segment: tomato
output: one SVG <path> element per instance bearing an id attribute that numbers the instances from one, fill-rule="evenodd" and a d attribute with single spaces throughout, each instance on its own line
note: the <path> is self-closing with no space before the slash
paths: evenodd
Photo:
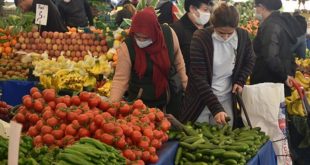
<path id="1" fill-rule="evenodd" d="M 18 123 L 24 123 L 25 121 L 25 116 L 21 113 L 20 112 L 16 114 L 14 118 Z"/>
<path id="2" fill-rule="evenodd" d="M 42 98 L 42 94 L 39 92 L 35 92 L 31 95 L 33 99 L 35 99 Z"/>
<path id="3" fill-rule="evenodd" d="M 80 138 L 85 137 L 90 137 L 91 133 L 90 135 L 89 129 L 88 131 L 86 128 L 80 128 L 78 132 L 78 134 Z"/>
<path id="4" fill-rule="evenodd" d="M 85 114 L 80 114 L 77 118 L 78 121 L 80 125 L 83 125 L 88 123 L 89 121 L 89 117 Z"/>
<path id="5" fill-rule="evenodd" d="M 163 120 L 164 116 L 164 113 L 160 111 L 157 111 L 155 115 L 156 116 L 156 120 L 159 121 Z"/>
<path id="6" fill-rule="evenodd" d="M 91 122 L 89 126 L 89 130 L 91 133 L 95 133 L 95 132 L 98 128 L 95 122 Z"/>
<path id="7" fill-rule="evenodd" d="M 143 151 L 142 153 L 142 157 L 141 157 L 143 161 L 148 162 L 150 158 L 150 152 L 148 151 Z"/>
<path id="8" fill-rule="evenodd" d="M 84 111 L 84 112 L 89 111 L 90 107 L 89 109 L 88 103 L 82 104 L 84 103 L 81 103 L 80 108 L 80 109 Z"/>
<path id="9" fill-rule="evenodd" d="M 99 102 L 100 104 L 100 99 L 99 99 L 96 97 L 92 98 L 90 98 L 88 102 L 88 105 L 92 108 L 98 106 Z"/>
<path id="10" fill-rule="evenodd" d="M 38 121 L 37 122 L 35 126 L 37 130 L 41 130 L 41 129 L 44 124 L 43 120 L 42 119 Z"/>
<path id="11" fill-rule="evenodd" d="M 143 102 L 141 102 L 143 101 L 139 99 L 137 100 L 133 103 L 133 108 L 136 109 L 137 108 L 138 109 L 142 109 L 144 106 Z"/>
<path id="12" fill-rule="evenodd" d="M 137 160 L 136 163 L 136 165 L 145 165 L 145 162 L 142 160 Z"/>
<path id="13" fill-rule="evenodd" d="M 32 94 L 36 92 L 39 92 L 39 89 L 36 87 L 32 87 L 30 90 L 30 94 Z"/>
<path id="14" fill-rule="evenodd" d="M 34 110 L 39 113 L 42 112 L 43 108 L 44 108 L 42 103 L 40 101 L 36 100 L 34 102 Z"/>
<path id="15" fill-rule="evenodd" d="M 42 116 L 44 120 L 46 120 L 53 116 L 53 111 L 49 110 L 46 110 L 43 114 Z"/>
<path id="16" fill-rule="evenodd" d="M 104 132 L 109 133 L 113 133 L 115 130 L 115 124 L 113 123 L 102 123 L 103 127 L 102 127 L 104 131 Z"/>
<path id="17" fill-rule="evenodd" d="M 146 116 L 143 117 L 139 120 L 144 123 L 148 123 L 146 124 L 150 123 L 150 119 Z"/>
<path id="18" fill-rule="evenodd" d="M 70 124 L 66 127 L 65 132 L 66 133 L 64 134 L 69 135 L 75 136 L 77 132 L 75 128 L 74 130 L 74 126 L 73 128 L 72 124 Z"/>
<path id="19" fill-rule="evenodd" d="M 117 109 L 116 108 L 112 108 L 112 107 L 108 109 L 107 112 L 111 114 L 113 116 L 115 116 L 117 112 Z"/>
<path id="20" fill-rule="evenodd" d="M 130 113 L 131 110 L 129 105 L 127 104 L 125 104 L 121 106 L 119 110 L 121 114 L 127 115 L 126 114 Z"/>
<path id="21" fill-rule="evenodd" d="M 80 93 L 79 96 L 81 101 L 86 101 L 86 103 L 89 99 L 91 95 L 89 92 L 84 91 Z"/>
<path id="22" fill-rule="evenodd" d="M 153 139 L 154 133 L 153 135 L 153 130 L 150 128 L 145 128 L 143 131 L 143 135 L 149 138 L 149 139 Z"/>
<path id="23" fill-rule="evenodd" d="M 56 116 L 60 118 L 61 119 L 65 119 L 67 115 L 67 113 L 65 111 L 58 109 L 55 111 Z"/>
<path id="24" fill-rule="evenodd" d="M 149 147 L 148 152 L 149 150 L 150 154 L 156 154 L 156 148 L 154 147 Z"/>
<path id="25" fill-rule="evenodd" d="M 29 95 L 26 95 L 22 97 L 22 100 L 28 99 L 32 99 L 33 98 Z"/>
<path id="26" fill-rule="evenodd" d="M 33 141 L 34 145 L 37 147 L 42 146 L 43 140 L 42 141 L 42 136 L 39 135 L 35 137 Z"/>
<path id="27" fill-rule="evenodd" d="M 156 149 L 160 149 L 162 144 L 158 139 L 153 139 L 151 142 L 151 146 L 155 147 Z"/>
<path id="28" fill-rule="evenodd" d="M 59 147 L 63 147 L 64 145 L 63 144 L 63 140 L 61 139 L 59 140 L 55 140 L 55 145 Z"/>
<path id="29" fill-rule="evenodd" d="M 72 96 L 71 99 L 71 103 L 74 105 L 79 106 L 81 101 L 80 100 L 79 96 Z"/>
<path id="30" fill-rule="evenodd" d="M 123 129 L 119 126 L 116 126 L 114 131 L 114 135 L 117 137 L 120 137 L 124 135 Z"/>
<path id="31" fill-rule="evenodd" d="M 55 127 L 58 123 L 58 119 L 54 117 L 50 117 L 52 118 L 47 119 L 47 124 L 52 127 Z"/>
<path id="32" fill-rule="evenodd" d="M 48 105 L 44 107 L 41 113 L 43 114 L 45 111 L 52 111 L 52 108 Z"/>
<path id="33" fill-rule="evenodd" d="M 153 130 L 157 127 L 155 125 L 152 121 L 151 123 L 149 123 L 150 128 Z"/>
<path id="34" fill-rule="evenodd" d="M 61 97 L 57 97 L 55 100 L 55 102 L 56 104 L 63 103 L 63 99 L 65 98 Z"/>
<path id="35" fill-rule="evenodd" d="M 45 125 L 41 127 L 41 134 L 44 135 L 52 132 L 53 128 L 52 130 L 52 127 Z"/>
<path id="36" fill-rule="evenodd" d="M 161 142 L 167 142 L 169 138 L 169 137 L 165 132 L 164 134 L 161 140 L 163 141 Z"/>
<path id="37" fill-rule="evenodd" d="M 142 135 L 140 131 L 133 131 L 131 135 L 132 140 L 136 143 L 139 143 L 141 141 L 142 137 Z"/>
<path id="38" fill-rule="evenodd" d="M 71 97 L 67 95 L 65 97 L 64 95 L 63 102 L 64 103 L 67 105 L 65 106 L 69 106 L 67 107 L 71 106 Z"/>
<path id="39" fill-rule="evenodd" d="M 77 119 L 78 115 L 76 112 L 68 112 L 67 114 L 67 118 L 66 119 L 70 122 L 76 119 Z"/>
<path id="40" fill-rule="evenodd" d="M 127 159 L 134 161 L 132 160 L 136 160 L 136 156 L 132 150 L 128 149 L 124 150 L 123 153 L 124 157 L 129 158 Z"/>
<path id="41" fill-rule="evenodd" d="M 33 104 L 32 99 L 30 98 L 25 98 L 27 99 L 23 99 L 23 105 L 28 108 L 32 108 Z"/>
<path id="42" fill-rule="evenodd" d="M 60 124 L 59 129 L 63 130 L 64 132 L 67 126 L 65 123 L 61 123 L 63 124 Z"/>
<path id="43" fill-rule="evenodd" d="M 33 125 L 37 123 L 37 121 L 41 120 L 40 119 L 38 115 L 36 114 L 32 114 L 29 116 L 29 120 Z"/>
<path id="44" fill-rule="evenodd" d="M 125 137 L 120 137 L 122 138 L 119 138 L 115 145 L 117 148 L 121 149 L 125 148 L 126 144 Z"/>
<path id="45" fill-rule="evenodd" d="M 162 120 L 160 124 L 161 130 L 165 132 L 169 130 L 171 126 L 171 123 L 166 119 L 164 120 Z"/>
<path id="46" fill-rule="evenodd" d="M 88 122 L 91 121 L 93 121 L 95 116 L 95 114 L 91 111 L 89 111 L 85 113 L 88 117 L 89 118 Z"/>
<path id="47" fill-rule="evenodd" d="M 92 108 L 91 111 L 94 115 L 94 117 L 99 114 L 101 114 L 101 113 L 100 109 L 99 109 L 95 107 L 96 108 Z"/>
<path id="48" fill-rule="evenodd" d="M 104 119 L 102 115 L 100 114 L 99 114 L 95 116 L 94 121 L 97 126 L 101 126 L 103 119 Z"/>
<path id="49" fill-rule="evenodd" d="M 125 124 L 122 124 L 121 126 L 125 135 L 128 136 L 130 136 L 133 131 L 133 128 Z"/>
<path id="50" fill-rule="evenodd" d="M 163 132 L 158 130 L 154 130 L 153 133 L 154 133 L 154 137 L 157 139 L 161 139 L 163 136 Z"/>
<path id="51" fill-rule="evenodd" d="M 95 139 L 101 139 L 101 135 L 103 134 L 103 130 L 99 129 L 98 128 L 95 132 L 95 137 L 94 135 Z"/>
<path id="52" fill-rule="evenodd" d="M 49 102 L 48 103 L 48 107 L 49 105 L 51 109 L 55 109 L 56 107 L 56 102 L 55 101 L 51 101 Z"/>
<path id="53" fill-rule="evenodd" d="M 82 113 L 83 111 L 82 110 L 78 108 L 78 110 L 77 108 L 74 112 L 78 114 L 78 115 Z"/>
<path id="54" fill-rule="evenodd" d="M 31 126 L 28 130 L 27 134 L 32 137 L 34 137 L 38 135 L 38 131 L 35 126 Z"/>
<path id="55" fill-rule="evenodd" d="M 158 160 L 159 159 L 157 155 L 155 154 L 154 154 L 150 156 L 149 162 L 152 163 L 156 163 Z"/>
<path id="56" fill-rule="evenodd" d="M 120 102 L 113 102 L 112 105 L 113 108 L 119 109 L 121 104 Z"/>
<path id="57" fill-rule="evenodd" d="M 63 139 L 63 144 L 64 146 L 69 145 L 74 143 L 75 141 L 74 137 L 71 135 L 66 135 Z"/>
<path id="58" fill-rule="evenodd" d="M 138 116 L 138 117 L 142 115 L 141 110 L 139 109 L 134 109 L 132 113 L 133 116 Z"/>
<path id="59" fill-rule="evenodd" d="M 128 145 L 132 145 L 133 143 L 132 139 L 130 137 L 126 137 L 125 140 Z"/>
<path id="60" fill-rule="evenodd" d="M 154 113 L 150 113 L 147 115 L 151 122 L 155 121 L 156 117 Z"/>
<path id="61" fill-rule="evenodd" d="M 79 124 L 78 120 L 73 120 L 71 124 L 72 124 L 73 128 L 78 129 L 80 128 L 80 124 Z"/>
<path id="62" fill-rule="evenodd" d="M 63 110 L 67 108 L 67 105 L 64 103 L 57 103 L 56 108 L 57 109 Z"/>
<path id="63" fill-rule="evenodd" d="M 64 131 L 60 129 L 56 130 L 54 130 L 50 133 L 55 137 L 55 139 L 59 140 L 63 138 L 64 136 Z"/>
<path id="64" fill-rule="evenodd" d="M 139 126 L 135 125 L 132 126 L 132 127 L 134 131 L 139 131 L 140 133 L 141 129 Z"/>
<path id="65" fill-rule="evenodd" d="M 56 94 L 55 90 L 51 89 L 47 89 L 42 92 L 43 93 L 43 97 L 46 102 L 54 101 L 56 98 Z"/>
<path id="66" fill-rule="evenodd" d="M 101 100 L 103 101 L 100 102 L 98 107 L 103 111 L 105 111 L 110 108 L 110 103 L 106 101 Z"/>
<path id="67" fill-rule="evenodd" d="M 132 151 L 134 152 L 135 156 L 136 154 L 136 159 L 141 159 L 142 155 L 142 151 L 137 149 Z"/>
<path id="68" fill-rule="evenodd" d="M 111 119 L 112 117 L 112 115 L 111 114 L 107 112 L 104 112 L 100 115 L 102 115 L 104 119 Z"/>
<path id="69" fill-rule="evenodd" d="M 113 143 L 114 137 L 112 135 L 105 133 L 104 132 L 101 136 L 100 140 L 105 143 L 109 145 L 112 145 Z"/>

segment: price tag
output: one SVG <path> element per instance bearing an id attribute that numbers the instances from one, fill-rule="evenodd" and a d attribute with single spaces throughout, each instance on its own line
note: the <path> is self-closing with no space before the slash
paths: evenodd
<path id="1" fill-rule="evenodd" d="M 0 119 L 0 136 L 6 138 L 10 137 L 9 136 L 9 130 L 10 124 Z"/>
<path id="2" fill-rule="evenodd" d="M 35 24 L 43 25 L 45 26 L 47 25 L 48 11 L 48 6 L 46 5 L 41 4 L 37 4 L 36 7 L 36 11 Z"/>
<path id="3" fill-rule="evenodd" d="M 18 165 L 19 148 L 20 140 L 21 135 L 22 125 L 14 121 L 12 121 L 10 122 L 9 137 L 9 145 L 8 152 L 9 150 L 8 159 L 8 164 L 11 165 Z"/>

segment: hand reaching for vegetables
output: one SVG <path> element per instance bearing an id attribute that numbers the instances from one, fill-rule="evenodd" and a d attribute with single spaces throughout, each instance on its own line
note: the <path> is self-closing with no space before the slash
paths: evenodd
<path id="1" fill-rule="evenodd" d="M 214 117 L 214 121 L 215 120 L 217 124 L 222 124 L 222 125 L 226 124 L 226 120 L 227 114 L 226 112 L 221 112 L 217 113 Z"/>

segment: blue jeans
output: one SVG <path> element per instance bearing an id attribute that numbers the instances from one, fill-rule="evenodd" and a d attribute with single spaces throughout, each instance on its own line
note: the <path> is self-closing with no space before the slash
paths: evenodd
<path id="1" fill-rule="evenodd" d="M 297 55 L 297 57 L 302 58 L 304 59 L 306 55 L 307 43 L 306 39 L 306 35 L 307 34 L 303 35 L 297 38 L 297 43 L 294 45 L 292 51 L 293 49 L 293 53 Z"/>

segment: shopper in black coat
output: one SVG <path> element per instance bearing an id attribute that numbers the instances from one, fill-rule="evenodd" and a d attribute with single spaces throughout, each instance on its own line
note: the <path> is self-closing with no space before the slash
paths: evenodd
<path id="1" fill-rule="evenodd" d="M 47 25 L 45 26 L 42 25 L 40 29 L 42 31 L 51 31 L 66 32 L 67 30 L 66 26 L 65 26 L 60 14 L 58 10 L 56 5 L 50 0 L 14 0 L 16 6 L 20 8 L 23 12 L 27 12 L 31 11 L 35 13 L 36 13 L 36 5 L 39 4 L 47 5 L 48 6 L 48 10 Z"/>
<path id="2" fill-rule="evenodd" d="M 251 84 L 255 84 L 267 82 L 281 83 L 285 83 L 285 92 L 286 96 L 290 95 L 291 80 L 295 74 L 296 68 L 295 60 L 293 55 L 292 50 L 293 45 L 297 42 L 298 35 L 290 17 L 282 14 L 278 11 L 281 7 L 283 3 L 279 0 L 255 0 L 256 10 L 256 17 L 261 20 L 257 35 L 253 43 L 255 53 L 257 57 L 256 63 L 251 78 Z"/>
<path id="3" fill-rule="evenodd" d="M 203 29 L 206 25 L 209 20 L 210 16 L 209 14 L 209 18 L 204 17 L 204 22 L 199 20 L 203 17 L 201 17 L 199 12 L 209 13 L 210 15 L 212 4 L 212 0 L 185 0 L 184 7 L 186 11 L 185 15 L 178 21 L 172 24 L 171 26 L 176 33 L 178 37 L 185 64 L 186 64 L 186 73 L 189 74 L 190 66 L 190 46 L 192 37 L 194 32 L 198 29 Z"/>
<path id="4" fill-rule="evenodd" d="M 91 11 L 90 6 L 87 0 L 60 0 L 57 5 L 61 15 L 65 22 L 66 26 L 73 27 L 80 27 L 93 26 L 93 16 Z"/>

